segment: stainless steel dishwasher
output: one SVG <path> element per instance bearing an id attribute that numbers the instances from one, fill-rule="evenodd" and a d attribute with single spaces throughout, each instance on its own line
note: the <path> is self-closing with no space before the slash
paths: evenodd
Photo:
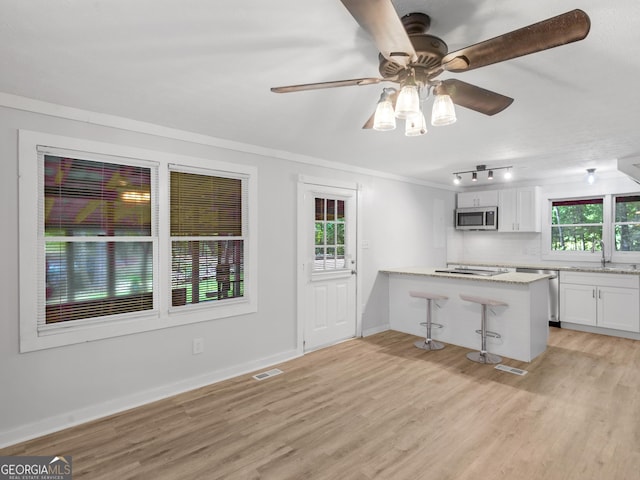
<path id="1" fill-rule="evenodd" d="M 559 271 L 555 270 L 539 269 L 517 267 L 515 272 L 542 274 L 547 274 L 551 276 L 549 280 L 549 325 L 559 327 L 561 327 L 559 313 Z"/>

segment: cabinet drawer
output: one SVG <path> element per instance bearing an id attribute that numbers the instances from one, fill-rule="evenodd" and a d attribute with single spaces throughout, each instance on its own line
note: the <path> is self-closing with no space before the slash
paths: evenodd
<path id="1" fill-rule="evenodd" d="M 560 271 L 560 283 L 566 283 L 582 285 L 591 285 L 606 286 L 628 288 L 634 288 L 638 289 L 640 286 L 640 275 L 604 273 L 582 272 L 574 272 Z"/>

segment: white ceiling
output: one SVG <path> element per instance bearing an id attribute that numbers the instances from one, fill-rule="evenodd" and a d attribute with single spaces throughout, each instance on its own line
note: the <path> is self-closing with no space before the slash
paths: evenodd
<path id="1" fill-rule="evenodd" d="M 178 0 L 0 0 L 0 91 L 92 111 L 111 114 L 315 158 L 334 161 L 449 185 L 453 171 L 469 170 L 482 163 L 491 166 L 514 165 L 516 179 L 533 180 L 552 177 L 579 180 L 587 168 L 598 168 L 598 173 L 615 171 L 615 159 L 640 155 L 640 90 L 636 87 L 640 72 L 640 3 L 636 0 L 537 0 L 394 0 L 399 16 L 416 11 L 432 16 L 431 34 L 441 37 L 452 51 L 579 7 L 591 17 L 591 32 L 584 41 L 464 73 L 444 73 L 439 79 L 454 77 L 516 99 L 510 107 L 493 118 L 457 107 L 458 123 L 447 127 L 430 127 L 427 136 L 407 138 L 401 128 L 388 133 L 360 129 L 374 109 L 382 88 L 378 85 L 278 94 L 269 91 L 272 86 L 378 76 L 375 45 L 338 0 L 246 0 L 240 1 Z"/>

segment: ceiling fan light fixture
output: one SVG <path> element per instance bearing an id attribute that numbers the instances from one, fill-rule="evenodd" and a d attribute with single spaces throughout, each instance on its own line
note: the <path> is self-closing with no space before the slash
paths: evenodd
<path id="1" fill-rule="evenodd" d="M 419 136 L 423 135 L 427 133 L 426 122 L 424 115 L 421 111 L 417 115 L 413 115 L 407 118 L 405 122 L 405 136 Z"/>
<path id="2" fill-rule="evenodd" d="M 433 126 L 443 126 L 450 125 L 456 122 L 457 119 L 453 102 L 448 94 L 437 94 L 435 98 L 433 106 L 431 122 Z"/>
<path id="3" fill-rule="evenodd" d="M 404 84 L 401 89 L 396 102 L 395 114 L 397 118 L 404 119 L 420 114 L 420 99 L 418 86 L 415 82 L 413 75 L 411 75 Z"/>
<path id="4" fill-rule="evenodd" d="M 396 122 L 395 115 L 392 103 L 390 99 L 390 94 L 396 91 L 395 90 L 385 88 L 377 105 L 374 120 L 373 129 L 380 131 L 386 131 L 396 129 Z"/>

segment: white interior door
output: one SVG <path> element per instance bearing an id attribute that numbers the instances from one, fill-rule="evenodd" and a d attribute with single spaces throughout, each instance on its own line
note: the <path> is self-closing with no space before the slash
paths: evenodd
<path id="1" fill-rule="evenodd" d="M 357 227 L 356 214 L 357 190 L 310 184 L 301 184 L 302 200 L 299 205 L 299 258 L 301 262 L 298 300 L 300 304 L 298 310 L 303 317 L 302 321 L 304 350 L 308 351 L 356 336 L 356 231 Z"/>

